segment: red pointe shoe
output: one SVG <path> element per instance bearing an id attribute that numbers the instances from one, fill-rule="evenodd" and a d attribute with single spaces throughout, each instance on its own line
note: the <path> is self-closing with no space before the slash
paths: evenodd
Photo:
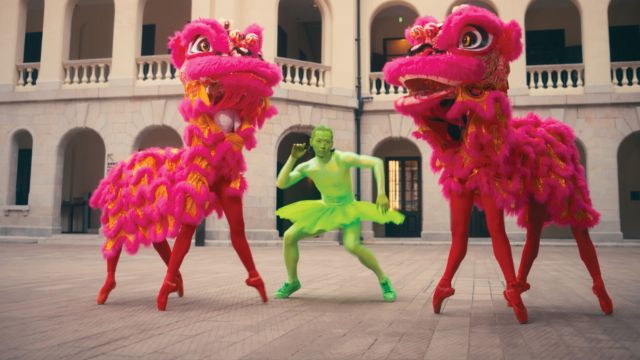
<path id="1" fill-rule="evenodd" d="M 184 295 L 183 280 L 180 273 L 178 273 L 176 279 L 176 290 L 177 292 L 179 297 L 183 297 Z"/>
<path id="2" fill-rule="evenodd" d="M 115 281 L 108 278 L 106 279 L 103 286 L 100 290 L 98 295 L 96 301 L 98 305 L 103 305 L 106 301 L 111 291 L 116 287 L 116 283 Z"/>
<path id="3" fill-rule="evenodd" d="M 593 293 L 598 297 L 599 302 L 602 312 L 606 315 L 610 315 L 613 311 L 613 303 L 606 290 L 603 282 L 601 280 L 596 282 L 595 282 L 592 288 Z"/>
<path id="4" fill-rule="evenodd" d="M 443 287 L 437 286 L 434 292 L 432 301 L 434 313 L 438 314 L 440 313 L 442 304 L 445 299 L 455 294 L 455 289 L 451 287 Z"/>
<path id="5" fill-rule="evenodd" d="M 526 308 L 521 298 L 519 288 L 515 285 L 511 285 L 502 293 L 507 301 L 512 307 L 515 315 L 520 324 L 524 324 L 528 322 L 528 313 Z"/>
<path id="6" fill-rule="evenodd" d="M 267 297 L 264 283 L 260 276 L 261 275 L 255 275 L 257 276 L 247 278 L 245 281 L 246 285 L 253 287 L 258 291 L 263 302 L 264 304 L 268 301 Z"/>
<path id="7" fill-rule="evenodd" d="M 517 284 L 516 282 L 516 287 L 520 293 L 521 294 L 529 290 L 531 285 L 527 282 L 522 280 L 518 280 Z M 507 290 L 503 291 L 503 295 L 506 301 L 508 307 L 512 307 L 512 306 L 509 300 L 506 295 L 506 291 Z"/>
<path id="8" fill-rule="evenodd" d="M 165 311 L 166 309 L 169 294 L 173 292 L 177 291 L 177 284 L 169 281 L 165 280 L 157 296 L 157 309 L 160 311 Z"/>

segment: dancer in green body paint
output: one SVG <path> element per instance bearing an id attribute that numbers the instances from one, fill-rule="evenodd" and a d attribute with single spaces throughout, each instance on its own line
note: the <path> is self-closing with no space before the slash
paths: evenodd
<path id="1" fill-rule="evenodd" d="M 306 144 L 294 144 L 289 158 L 277 177 L 277 187 L 285 190 L 307 176 L 313 181 L 322 195 L 322 200 L 299 201 L 281 208 L 275 212 L 279 217 L 290 220 L 294 224 L 284 233 L 284 257 L 289 279 L 275 294 L 275 298 L 287 298 L 301 287 L 297 274 L 297 265 L 299 257 L 298 240 L 338 228 L 342 228 L 344 248 L 359 258 L 360 262 L 376 274 L 382 290 L 384 301 L 393 302 L 396 298 L 396 294 L 389 280 L 380 267 L 373 253 L 360 242 L 361 228 L 360 221 L 373 221 L 379 223 L 393 222 L 400 225 L 404 220 L 404 215 L 394 210 L 389 210 L 389 201 L 385 193 L 384 165 L 380 158 L 333 150 L 333 131 L 325 126 L 317 126 L 312 132 L 310 143 L 315 153 L 315 157 L 293 168 L 297 160 L 307 152 Z M 378 193 L 376 204 L 354 200 L 351 173 L 352 167 L 372 168 L 377 184 Z"/>

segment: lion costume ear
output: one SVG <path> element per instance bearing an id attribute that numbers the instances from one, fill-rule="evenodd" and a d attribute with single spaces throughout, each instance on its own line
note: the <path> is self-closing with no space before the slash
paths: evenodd
<path id="1" fill-rule="evenodd" d="M 521 38 L 522 38 L 522 31 L 520 25 L 515 21 L 513 20 L 506 24 L 502 33 L 499 40 L 501 51 L 504 57 L 509 61 L 513 61 L 518 58 L 521 54 L 523 49 Z"/>
<path id="2" fill-rule="evenodd" d="M 169 50 L 170 48 L 171 56 L 171 61 L 176 69 L 180 69 L 182 66 L 186 58 L 186 50 L 187 44 L 185 44 L 183 40 L 180 32 L 176 32 L 173 36 L 169 38 L 168 45 Z"/>

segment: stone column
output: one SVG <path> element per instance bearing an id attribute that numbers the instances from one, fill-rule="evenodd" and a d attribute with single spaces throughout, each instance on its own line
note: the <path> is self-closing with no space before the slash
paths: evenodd
<path id="1" fill-rule="evenodd" d="M 610 61 L 609 36 L 608 29 L 608 1 L 590 0 L 585 0 L 581 2 L 581 10 L 582 17 L 581 21 L 583 56 L 583 60 L 585 68 L 585 93 L 607 93 L 611 92 Z"/>
<path id="2" fill-rule="evenodd" d="M 5 51 L 0 54 L 0 64 L 4 64 L 0 71 L 0 92 L 8 92 L 13 90 L 17 80 L 16 63 L 22 62 L 22 57 L 24 44 L 24 33 L 27 11 L 25 2 L 21 1 L 12 1 L 3 5 L 3 10 L 0 14 L 0 42 L 3 46 Z"/>
<path id="3" fill-rule="evenodd" d="M 69 0 L 48 0 L 44 9 L 42 46 L 40 71 L 37 85 L 39 89 L 43 89 L 54 90 L 60 88 L 64 79 L 64 72 L 62 62 L 68 59 L 69 53 L 70 34 L 73 9 Z"/>
<path id="4" fill-rule="evenodd" d="M 142 23 L 144 8 L 144 2 L 140 0 L 115 0 L 114 30 L 112 54 L 112 61 L 109 78 L 110 87 L 129 86 L 133 85 L 137 77 L 137 72 L 136 57 L 140 55 Z"/>
<path id="5" fill-rule="evenodd" d="M 352 0 L 340 2 L 340 11 L 336 11 L 330 12 L 327 6 L 321 9 L 323 13 L 322 34 L 322 52 L 323 64 L 331 65 L 330 76 L 326 80 L 327 86 L 332 87 L 331 92 L 337 95 L 350 96 L 355 95 L 356 62 L 356 27 L 355 20 L 357 16 L 356 11 L 356 2 Z M 363 89 L 363 96 L 368 95 L 369 86 L 368 78 L 361 78 Z M 367 47 L 361 46 L 361 64 L 366 64 L 362 59 L 370 57 L 370 53 L 365 53 Z M 361 42 L 369 37 L 363 34 L 362 25 L 361 28 Z M 361 67 L 363 75 L 370 73 Z M 369 20 L 361 18 L 361 25 Z"/>
<path id="6" fill-rule="evenodd" d="M 529 91 L 526 82 L 526 63 L 525 16 L 528 5 L 524 2 L 509 2 L 508 6 L 504 6 L 503 8 L 498 8 L 501 17 L 504 22 L 509 22 L 514 19 L 520 26 L 522 31 L 522 42 L 523 50 L 521 56 L 510 64 L 510 74 L 508 79 L 509 83 L 509 95 L 528 95 Z"/>

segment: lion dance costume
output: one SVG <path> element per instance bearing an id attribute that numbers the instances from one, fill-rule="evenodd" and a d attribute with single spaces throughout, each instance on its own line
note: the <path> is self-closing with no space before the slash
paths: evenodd
<path id="1" fill-rule="evenodd" d="M 412 46 L 409 55 L 387 64 L 384 69 L 385 80 L 391 84 L 405 87 L 409 93 L 395 102 L 396 111 L 413 118 L 418 129 L 413 135 L 428 142 L 434 150 L 430 165 L 435 172 L 442 172 L 440 179 L 444 194 L 450 201 L 452 243 L 445 271 L 433 295 L 434 312 L 439 313 L 444 299 L 454 294 L 451 281 L 466 253 L 470 212 L 474 204 L 484 208 L 495 255 L 507 283 L 504 295 L 520 323 L 527 323 L 527 311 L 519 295 L 530 288 L 527 277 L 537 254 L 543 225 L 551 222 L 570 226 L 577 243 L 580 255 L 593 280 L 593 290 L 604 314 L 611 314 L 613 306 L 604 286 L 595 249 L 587 229 L 597 224 L 600 215 L 592 208 L 583 168 L 580 163 L 572 129 L 555 119 L 543 120 L 531 112 L 524 118 L 511 118 L 511 106 L 507 97 L 509 64 L 522 53 L 521 30 L 517 22 L 504 23 L 493 13 L 477 7 L 464 5 L 457 7 L 442 24 L 430 16 L 418 18 L 413 27 L 406 29 L 405 36 Z M 518 216 L 518 224 L 527 229 L 525 245 L 517 277 L 514 270 L 510 244 L 505 232 L 503 215 L 504 211 Z"/>
<path id="2" fill-rule="evenodd" d="M 98 294 L 97 303 L 104 303 L 115 284 L 115 270 L 122 247 L 132 254 L 136 253 L 140 244 L 154 246 L 168 267 L 166 277 L 157 297 L 157 308 L 165 311 L 169 294 L 176 291 L 182 297 L 183 287 L 179 268 L 189 248 L 196 226 L 207 216 L 215 211 L 219 217 L 224 213 L 229 223 L 231 242 L 248 273 L 246 284 L 258 289 L 263 301 L 267 301 L 264 284 L 255 266 L 245 234 L 242 206 L 242 195 L 246 188 L 246 183 L 242 175 L 246 168 L 242 148 L 252 149 L 256 145 L 255 132 L 269 118 L 276 114 L 276 109 L 268 103 L 273 89 L 281 79 L 281 71 L 276 65 L 263 61 L 261 56 L 262 28 L 253 24 L 242 31 L 230 31 L 228 22 L 222 24 L 215 20 L 201 19 L 188 24 L 170 39 L 171 61 L 180 74 L 186 95 L 178 109 L 187 123 L 184 134 L 185 147 L 179 149 L 169 148 L 162 149 L 154 148 L 135 153 L 128 160 L 118 163 L 101 182 L 91 199 L 91 206 L 103 210 L 101 219 L 106 240 L 102 251 L 107 260 L 108 274 L 104 285 Z M 177 237 L 172 252 L 165 239 Z"/>

